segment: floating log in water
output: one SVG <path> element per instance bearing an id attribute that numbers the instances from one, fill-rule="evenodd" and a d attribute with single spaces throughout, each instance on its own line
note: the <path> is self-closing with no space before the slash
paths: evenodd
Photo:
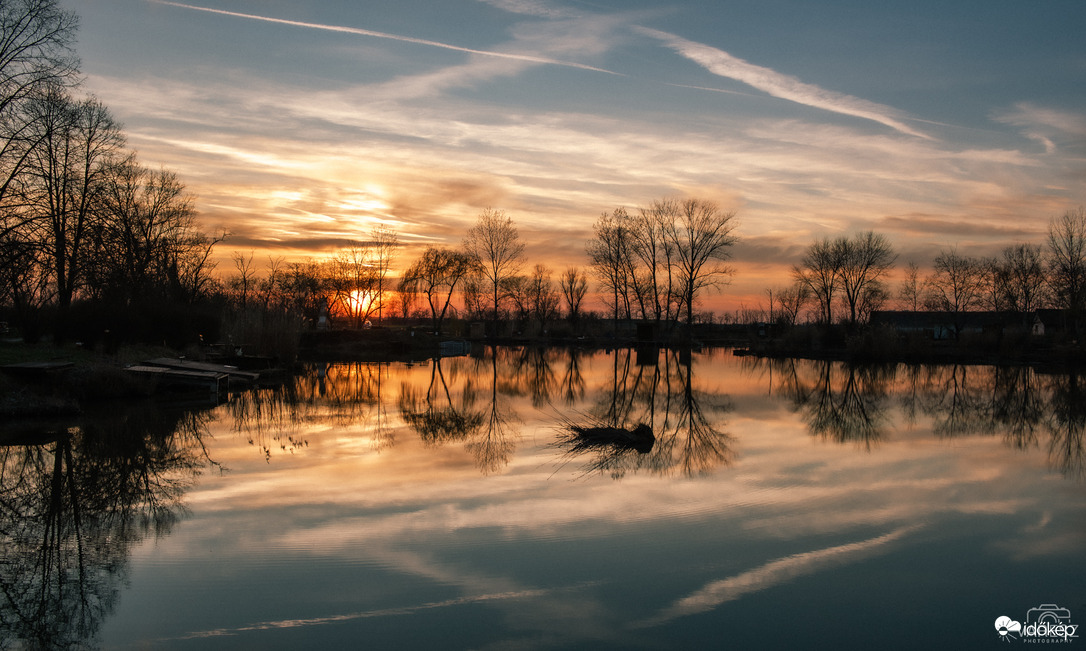
<path id="1" fill-rule="evenodd" d="M 586 427 L 577 425 L 569 425 L 568 429 L 571 434 L 569 442 L 572 446 L 572 451 L 577 451 L 603 447 L 609 447 L 617 449 L 631 449 L 643 454 L 651 451 L 655 442 L 655 437 L 650 426 L 641 424 L 631 430 L 617 427 L 605 426 Z"/>

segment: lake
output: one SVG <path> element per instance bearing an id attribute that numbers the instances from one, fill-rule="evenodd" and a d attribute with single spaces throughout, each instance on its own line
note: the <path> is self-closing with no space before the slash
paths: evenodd
<path id="1" fill-rule="evenodd" d="M 577 351 L 504 348 L 416 364 L 316 363 L 283 384 L 232 394 L 226 404 L 139 404 L 26 430 L 20 444 L 2 447 L 0 647 L 474 649 L 631 648 L 978 648 L 1055 641 L 1084 646 L 1076 627 L 1086 623 L 1086 376 L 987 366 L 849 366 L 841 363 L 737 357 L 725 349 L 685 354 L 664 350 Z"/>

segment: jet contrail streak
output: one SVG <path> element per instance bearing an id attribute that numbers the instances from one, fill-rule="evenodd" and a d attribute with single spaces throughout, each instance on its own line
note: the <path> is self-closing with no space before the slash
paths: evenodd
<path id="1" fill-rule="evenodd" d="M 556 65 L 621 76 L 621 74 L 608 70 L 583 64 L 535 56 L 474 49 L 428 40 L 351 27 L 302 22 L 197 6 L 166 0 L 146 0 L 152 3 L 197 11 L 299 27 L 380 38 L 429 46 L 466 53 L 548 65 Z"/>

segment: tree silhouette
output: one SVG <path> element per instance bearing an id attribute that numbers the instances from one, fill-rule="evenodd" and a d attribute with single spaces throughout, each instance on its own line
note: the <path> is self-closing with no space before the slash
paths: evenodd
<path id="1" fill-rule="evenodd" d="M 1058 304 L 1070 314 L 1072 326 L 1078 331 L 1086 304 L 1086 209 L 1081 207 L 1068 211 L 1050 222 L 1048 236 L 1049 261 L 1048 265 L 1050 281 Z"/>
<path id="2" fill-rule="evenodd" d="M 405 285 L 409 291 L 423 295 L 430 309 L 432 323 L 435 334 L 440 334 L 442 324 L 452 302 L 452 298 L 458 286 L 471 274 L 478 270 L 478 261 L 473 257 L 465 253 L 437 247 L 428 247 L 421 256 L 405 273 Z"/>
<path id="3" fill-rule="evenodd" d="M 524 245 L 520 240 L 517 230 L 512 221 L 503 211 L 488 208 L 480 215 L 476 224 L 470 229 L 464 242 L 465 250 L 477 261 L 483 277 L 489 286 L 491 296 L 492 324 L 495 328 L 498 321 L 501 305 L 508 282 L 518 274 L 523 260 Z"/>

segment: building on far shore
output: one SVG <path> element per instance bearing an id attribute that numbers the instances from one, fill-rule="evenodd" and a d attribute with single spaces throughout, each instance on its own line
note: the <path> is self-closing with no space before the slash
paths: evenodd
<path id="1" fill-rule="evenodd" d="M 1040 310 L 1030 313 L 1021 313 L 1006 311 L 978 311 L 960 312 L 938 311 L 873 311 L 870 318 L 870 326 L 890 328 L 900 333 L 921 333 L 934 340 L 953 340 L 964 334 L 979 334 L 984 333 L 1003 334 L 1026 332 L 1035 336 L 1041 336 L 1062 330 L 1064 326 L 1065 316 L 1061 310 Z"/>

